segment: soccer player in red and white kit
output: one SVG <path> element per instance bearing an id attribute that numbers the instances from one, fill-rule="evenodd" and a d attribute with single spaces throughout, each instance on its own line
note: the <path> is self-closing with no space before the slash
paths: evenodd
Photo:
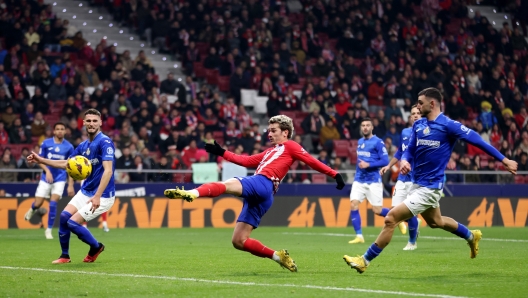
<path id="1" fill-rule="evenodd" d="M 193 201 L 198 197 L 214 197 L 224 194 L 236 195 L 244 199 L 243 208 L 237 220 L 232 239 L 233 246 L 237 249 L 249 252 L 259 257 L 272 259 L 285 268 L 293 272 L 297 272 L 297 266 L 286 250 L 275 251 L 263 245 L 260 241 L 250 238 L 250 234 L 259 224 L 262 217 L 269 209 L 273 202 L 273 195 L 277 192 L 279 184 L 284 177 L 295 160 L 302 161 L 314 169 L 335 179 L 337 183 L 337 189 L 341 190 L 345 185 L 342 175 L 314 158 L 297 143 L 291 140 L 293 132 L 293 123 L 291 118 L 283 115 L 273 116 L 269 121 L 268 136 L 273 146 L 261 153 L 250 156 L 237 155 L 224 149 L 217 143 L 205 145 L 206 152 L 221 156 L 226 160 L 245 167 L 256 168 L 254 176 L 231 178 L 224 182 L 206 183 L 193 190 L 167 189 L 164 193 L 166 197 L 173 199 L 183 199 L 189 202 Z"/>

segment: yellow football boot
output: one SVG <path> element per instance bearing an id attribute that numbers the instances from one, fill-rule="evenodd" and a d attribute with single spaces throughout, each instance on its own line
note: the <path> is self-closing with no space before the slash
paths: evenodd
<path id="1" fill-rule="evenodd" d="M 351 257 L 347 255 L 344 255 L 343 259 L 351 268 L 356 270 L 357 272 L 361 274 L 366 271 L 366 270 L 368 266 L 363 256 L 358 255 L 357 257 Z"/>
<path id="2" fill-rule="evenodd" d="M 189 191 L 185 191 L 182 187 L 181 191 L 177 186 L 175 189 L 165 189 L 164 194 L 167 198 L 172 199 L 182 199 L 188 202 L 193 202 L 197 197 L 197 196 Z"/>

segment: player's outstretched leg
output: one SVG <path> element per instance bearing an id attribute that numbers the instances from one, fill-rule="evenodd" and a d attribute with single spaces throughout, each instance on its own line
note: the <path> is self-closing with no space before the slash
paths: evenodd
<path id="1" fill-rule="evenodd" d="M 232 244 L 236 249 L 248 252 L 256 256 L 263 258 L 268 258 L 273 260 L 278 263 L 281 267 L 285 268 L 292 272 L 297 272 L 297 266 L 294 261 L 290 256 L 287 250 L 283 249 L 278 251 L 276 251 L 267 247 L 257 240 L 249 237 L 253 229 L 253 226 L 245 222 L 238 221 L 236 225 L 232 238 Z"/>
<path id="2" fill-rule="evenodd" d="M 431 228 L 440 228 L 466 240 L 470 249 L 470 257 L 474 258 L 478 255 L 479 251 L 479 242 L 482 238 L 482 232 L 479 230 L 470 230 L 464 225 L 460 223 L 449 217 L 443 216 L 441 214 L 439 208 L 430 208 L 422 213 L 422 216 L 426 221 Z"/>
<path id="3" fill-rule="evenodd" d="M 415 250 L 417 247 L 416 241 L 419 233 L 419 230 L 420 220 L 415 216 L 406 221 L 408 222 L 409 230 L 409 240 L 407 244 L 403 249 L 404 250 Z"/>
<path id="4" fill-rule="evenodd" d="M 375 207 L 373 209 L 376 215 L 378 215 L 384 217 L 387 215 L 390 210 L 389 208 Z M 407 227 L 404 222 L 400 222 L 398 225 L 398 227 L 401 233 L 404 235 L 407 233 Z M 379 209 L 379 214 L 378 212 Z"/>
<path id="5" fill-rule="evenodd" d="M 167 198 L 174 199 L 182 199 L 190 202 L 194 201 L 198 197 L 216 197 L 226 192 L 226 185 L 221 182 L 216 182 L 212 183 L 207 183 L 202 185 L 197 188 L 187 191 L 182 188 L 181 190 L 177 187 L 174 189 L 165 189 L 164 194 Z"/>
<path id="6" fill-rule="evenodd" d="M 59 241 L 61 246 L 62 252 L 60 257 L 56 260 L 51 263 L 53 264 L 71 263 L 71 260 L 69 254 L 69 244 L 71 232 L 70 231 L 67 224 L 68 220 L 73 216 L 67 211 L 65 210 L 61 212 L 60 218 L 59 229 L 58 235 L 59 233 Z"/>
<path id="7" fill-rule="evenodd" d="M 83 261 L 86 262 L 94 262 L 102 251 L 104 251 L 104 245 L 96 240 L 88 229 L 85 228 L 82 224 L 76 221 L 85 221 L 78 213 L 74 217 L 74 219 L 70 218 L 67 222 L 67 226 L 70 231 L 76 235 L 82 241 L 90 246 L 90 250 L 89 250 L 88 254 Z"/>
<path id="8" fill-rule="evenodd" d="M 367 268 L 372 260 L 377 257 L 390 242 L 392 238 L 394 230 L 400 222 L 408 219 L 414 215 L 411 212 L 405 204 L 400 204 L 389 211 L 389 212 L 385 218 L 385 224 L 383 229 L 376 240 L 367 250 L 363 256 L 359 255 L 355 257 L 351 257 L 347 255 L 343 256 L 344 261 L 353 269 L 354 269 L 359 273 L 363 273 Z"/>
<path id="9" fill-rule="evenodd" d="M 109 232 L 109 230 L 107 222 L 107 212 L 105 212 L 101 214 L 103 230 L 105 232 Z"/>
<path id="10" fill-rule="evenodd" d="M 36 197 L 30 208 L 25 214 L 24 219 L 27 221 L 29 221 L 32 217 L 38 210 L 42 205 L 44 200 L 44 198 L 38 197 Z"/>

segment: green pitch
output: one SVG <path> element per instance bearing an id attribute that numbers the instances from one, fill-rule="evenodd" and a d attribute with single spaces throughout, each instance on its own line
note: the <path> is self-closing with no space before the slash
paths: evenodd
<path id="1" fill-rule="evenodd" d="M 469 249 L 464 241 L 456 239 L 446 232 L 424 228 L 418 241 L 418 249 L 414 251 L 403 251 L 407 238 L 396 232 L 391 245 L 374 261 L 366 272 L 361 275 L 350 269 L 342 259 L 343 254 L 362 254 L 378 233 L 380 228 L 364 228 L 366 243 L 353 245 L 346 243 L 351 239 L 352 229 L 324 228 L 307 228 L 299 229 L 261 227 L 252 236 L 275 250 L 286 248 L 298 265 L 299 273 L 292 273 L 283 269 L 273 261 L 259 258 L 232 248 L 230 241 L 232 229 L 113 229 L 107 234 L 98 229 L 91 229 L 97 239 L 107 246 L 95 263 L 87 264 L 82 262 L 89 248 L 72 234 L 70 254 L 73 263 L 53 266 L 50 262 L 60 255 L 59 240 L 45 240 L 43 230 L 0 230 L 0 297 L 38 296 L 43 297 L 85 296 L 100 297 L 164 296 L 183 297 L 383 297 L 396 295 L 426 297 L 456 296 L 477 297 L 526 297 L 528 233 L 526 229 L 488 228 L 482 229 L 484 238 L 480 245 L 480 253 L 476 259 L 469 259 Z"/>

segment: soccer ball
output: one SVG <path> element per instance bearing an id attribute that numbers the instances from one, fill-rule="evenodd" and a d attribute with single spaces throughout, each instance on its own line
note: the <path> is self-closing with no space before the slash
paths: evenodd
<path id="1" fill-rule="evenodd" d="M 79 155 L 68 159 L 67 163 L 66 170 L 69 176 L 76 180 L 83 180 L 87 178 L 91 174 L 92 170 L 92 166 L 90 161 L 84 156 Z"/>

